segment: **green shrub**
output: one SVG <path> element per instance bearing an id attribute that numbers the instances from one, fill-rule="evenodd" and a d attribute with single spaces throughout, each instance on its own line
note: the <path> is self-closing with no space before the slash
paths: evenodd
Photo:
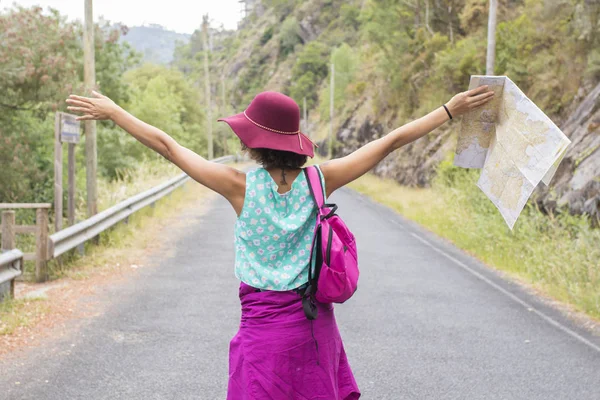
<path id="1" fill-rule="evenodd" d="M 328 68 L 327 57 L 329 50 L 325 44 L 317 41 L 312 41 L 303 47 L 299 52 L 294 66 L 292 69 L 292 76 L 290 85 L 288 91 L 291 97 L 295 99 L 298 103 L 302 102 L 305 96 L 307 100 L 307 107 L 310 109 L 316 105 L 318 98 L 317 88 L 320 83 L 328 74 Z"/>
<path id="2" fill-rule="evenodd" d="M 294 52 L 296 45 L 300 44 L 302 41 L 299 35 L 300 29 L 298 22 L 295 17 L 288 17 L 283 23 L 281 27 L 280 37 L 280 41 L 279 54 L 280 58 L 285 58 L 290 53 Z"/>
<path id="3" fill-rule="evenodd" d="M 265 45 L 273 36 L 273 30 L 274 32 L 273 26 L 271 26 L 266 29 L 261 37 L 260 42 L 261 45 Z"/>
<path id="4" fill-rule="evenodd" d="M 483 74 L 485 70 L 485 42 L 476 36 L 471 36 L 458 41 L 453 45 L 442 51 L 438 52 L 433 66 L 436 76 L 436 81 L 440 82 L 449 93 L 454 93 L 465 90 L 468 85 L 471 75 Z"/>

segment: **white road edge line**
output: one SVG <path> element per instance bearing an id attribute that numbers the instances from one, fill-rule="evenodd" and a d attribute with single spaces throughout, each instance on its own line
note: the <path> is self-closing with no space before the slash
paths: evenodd
<path id="1" fill-rule="evenodd" d="M 548 323 L 561 330 L 572 337 L 585 344 L 600 354 L 600 347 L 580 335 L 562 324 L 558 322 L 521 299 L 517 296 L 500 286 L 454 257 L 444 251 L 439 249 L 426 240 L 414 233 L 409 231 L 411 235 L 440 254 L 444 256 L 465 270 L 513 300 L 537 315 Z"/>

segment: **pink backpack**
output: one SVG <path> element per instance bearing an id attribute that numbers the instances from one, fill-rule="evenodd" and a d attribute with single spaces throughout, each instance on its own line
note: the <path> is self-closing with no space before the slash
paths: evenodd
<path id="1" fill-rule="evenodd" d="M 336 215 L 337 205 L 325 203 L 325 196 L 318 169 L 314 166 L 303 169 L 314 201 L 317 206 L 317 219 L 311 253 L 311 263 L 308 274 L 309 278 L 307 289 L 304 293 L 302 302 L 306 317 L 311 320 L 316 319 L 317 311 L 315 300 L 322 303 L 342 303 L 349 299 L 356 291 L 359 273 L 355 238 L 340 217 Z M 313 255 L 316 260 L 312 266 Z"/>

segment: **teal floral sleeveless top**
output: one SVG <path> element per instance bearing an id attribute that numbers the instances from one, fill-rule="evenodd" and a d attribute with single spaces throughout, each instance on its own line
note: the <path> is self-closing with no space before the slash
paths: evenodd
<path id="1" fill-rule="evenodd" d="M 247 172 L 245 198 L 243 208 L 235 224 L 235 274 L 238 279 L 251 286 L 262 289 L 278 291 L 292 290 L 308 282 L 308 268 L 317 212 L 304 172 L 300 173 L 293 182 L 289 191 L 283 194 L 278 193 L 278 185 L 263 167 Z M 322 185 L 324 180 L 319 168 Z"/>

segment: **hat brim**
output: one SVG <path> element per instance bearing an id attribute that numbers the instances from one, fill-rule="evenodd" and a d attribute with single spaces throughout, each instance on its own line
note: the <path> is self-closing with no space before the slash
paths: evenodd
<path id="1" fill-rule="evenodd" d="M 248 148 L 265 148 L 286 151 L 308 156 L 314 158 L 314 147 L 312 142 L 303 133 L 295 134 L 281 134 L 264 129 L 254 124 L 247 119 L 243 112 L 229 117 L 217 119 L 218 121 L 227 123 L 233 131 Z M 302 146 L 300 144 L 301 140 Z"/>

